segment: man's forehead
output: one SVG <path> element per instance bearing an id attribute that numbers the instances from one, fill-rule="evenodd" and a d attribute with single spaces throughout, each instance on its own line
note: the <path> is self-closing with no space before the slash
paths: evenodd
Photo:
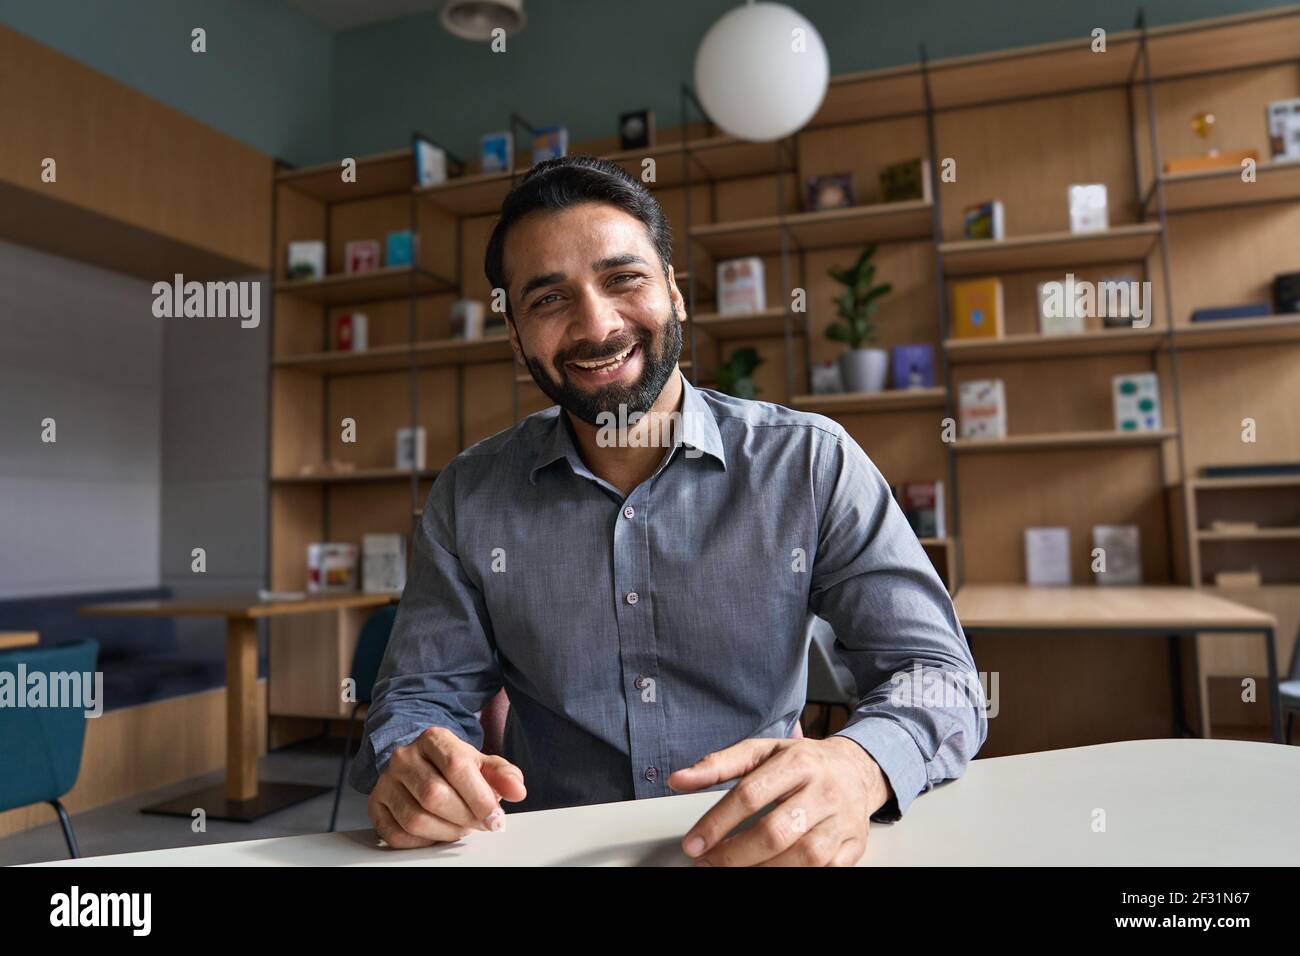
<path id="1" fill-rule="evenodd" d="M 552 269 L 563 263 L 565 270 L 594 269 L 602 259 L 629 254 L 638 254 L 650 260 L 655 255 L 644 224 L 633 216 L 615 207 L 603 204 L 586 203 L 561 210 L 538 210 L 520 219 L 507 235 L 503 256 L 508 273 L 514 278 L 521 278 L 521 270 Z"/>

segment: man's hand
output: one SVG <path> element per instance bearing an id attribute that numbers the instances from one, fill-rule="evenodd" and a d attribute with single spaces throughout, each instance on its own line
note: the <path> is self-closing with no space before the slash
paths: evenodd
<path id="1" fill-rule="evenodd" d="M 694 765 L 671 774 L 666 782 L 677 791 L 696 791 L 740 776 L 739 782 L 691 828 L 682 841 L 683 850 L 700 865 L 845 866 L 856 864 L 866 849 L 870 816 L 890 798 L 891 791 L 882 770 L 859 744 L 841 735 L 824 739 L 750 739 L 705 757 Z M 723 838 L 745 820 L 774 802 L 776 806 L 755 824 L 728 840 Z"/>
<path id="2" fill-rule="evenodd" d="M 391 847 L 402 850 L 462 839 L 471 829 L 494 831 L 504 827 L 504 815 L 497 798 L 516 802 L 527 796 L 521 771 L 502 757 L 485 755 L 447 729 L 434 726 L 406 746 L 397 748 L 369 797 L 368 814 L 378 836 Z"/>

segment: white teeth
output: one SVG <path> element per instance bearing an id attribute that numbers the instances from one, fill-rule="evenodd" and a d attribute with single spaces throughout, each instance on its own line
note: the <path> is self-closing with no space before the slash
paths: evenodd
<path id="1" fill-rule="evenodd" d="M 621 353 L 610 359 L 601 360 L 594 362 L 573 362 L 579 367 L 588 370 L 594 370 L 611 371 L 619 367 L 635 347 L 635 344 Z"/>

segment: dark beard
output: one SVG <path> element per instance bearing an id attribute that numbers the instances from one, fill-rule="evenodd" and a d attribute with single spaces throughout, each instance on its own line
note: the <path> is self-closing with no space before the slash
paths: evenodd
<path id="1" fill-rule="evenodd" d="M 596 427 L 600 427 L 602 413 L 611 413 L 617 418 L 620 406 L 625 407 L 627 415 L 648 413 L 677 365 L 683 344 L 681 324 L 673 303 L 670 317 L 658 339 L 662 340 L 657 353 L 654 348 L 656 336 L 637 328 L 637 339 L 643 359 L 643 370 L 638 380 L 628 387 L 614 382 L 594 394 L 584 391 L 571 382 L 564 364 L 560 363 L 561 382 L 556 384 L 538 360 L 525 356 L 526 362 L 535 383 L 552 401 L 577 418 Z"/>

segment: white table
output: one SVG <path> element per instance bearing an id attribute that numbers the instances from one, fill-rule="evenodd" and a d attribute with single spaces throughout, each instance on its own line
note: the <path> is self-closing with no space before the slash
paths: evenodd
<path id="1" fill-rule="evenodd" d="M 974 761 L 963 778 L 919 797 L 899 824 L 872 826 L 868 849 L 860 865 L 1300 865 L 1300 747 L 1223 740 L 1171 739 L 1125 742 Z M 373 831 L 310 835 L 117 855 L 41 865 L 112 866 L 386 865 L 390 866 L 495 865 L 688 865 L 678 846 L 682 835 L 722 795 L 721 791 L 509 815 L 501 833 L 471 833 L 463 842 L 425 849 L 398 851 L 378 848 Z M 1093 832 L 1095 810 L 1105 811 L 1105 832 Z"/>

